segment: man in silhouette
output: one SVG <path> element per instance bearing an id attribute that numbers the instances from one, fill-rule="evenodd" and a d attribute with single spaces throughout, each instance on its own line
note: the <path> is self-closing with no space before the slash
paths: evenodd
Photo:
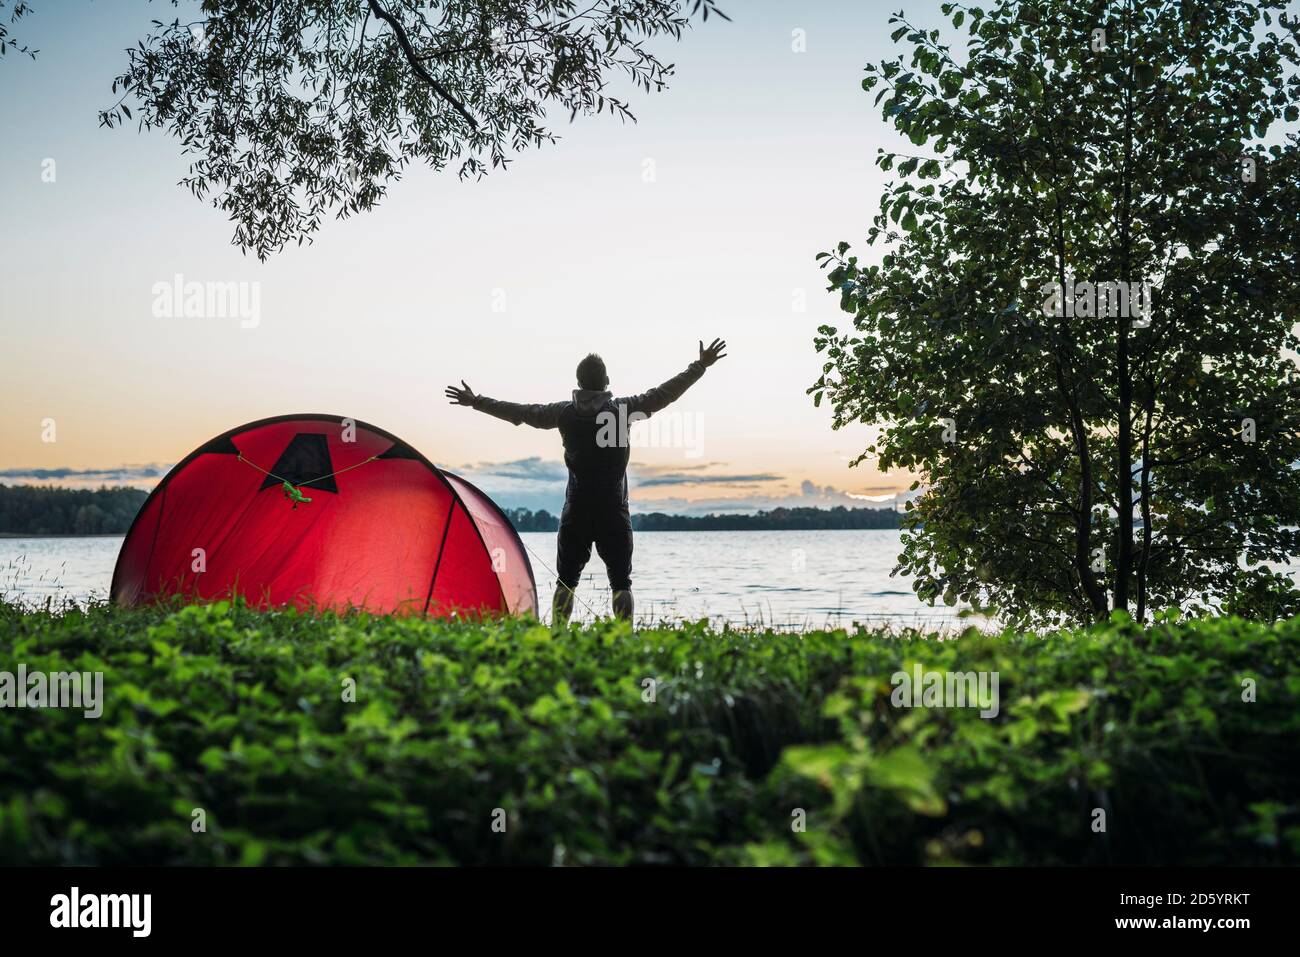
<path id="1" fill-rule="evenodd" d="M 659 386 L 641 394 L 617 399 L 608 390 L 609 381 L 603 360 L 593 352 L 577 366 L 577 386 L 570 400 L 546 404 L 519 404 L 475 394 L 466 382 L 445 389 L 452 404 L 467 406 L 513 423 L 544 429 L 559 428 L 565 453 L 568 479 L 557 545 L 557 584 L 552 606 L 553 623 L 566 624 L 573 609 L 574 591 L 594 545 L 607 568 L 615 615 L 631 620 L 634 606 L 631 585 L 632 529 L 629 512 L 626 470 L 629 459 L 628 426 L 665 408 L 703 375 L 704 370 L 725 356 L 725 342 L 717 338 L 706 348 L 701 340 L 698 357 L 686 370 Z"/>

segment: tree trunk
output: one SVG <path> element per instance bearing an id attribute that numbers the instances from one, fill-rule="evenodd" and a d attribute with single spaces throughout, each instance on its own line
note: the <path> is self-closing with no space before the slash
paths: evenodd
<path id="1" fill-rule="evenodd" d="M 1130 583 L 1133 567 L 1133 478 L 1132 387 L 1129 364 L 1129 317 L 1121 315 L 1117 319 L 1117 352 L 1116 373 L 1118 381 L 1119 409 L 1117 435 L 1117 496 L 1118 534 L 1113 592 L 1115 609 L 1128 610 Z M 1130 52 L 1125 109 L 1125 131 L 1123 185 L 1124 194 L 1120 235 L 1122 264 L 1121 281 L 1130 284 L 1131 176 L 1132 146 L 1132 106 L 1133 66 Z M 1131 45 L 1126 35 L 1124 44 L 1131 50 Z M 1129 26 L 1126 10 L 1126 31 Z"/>

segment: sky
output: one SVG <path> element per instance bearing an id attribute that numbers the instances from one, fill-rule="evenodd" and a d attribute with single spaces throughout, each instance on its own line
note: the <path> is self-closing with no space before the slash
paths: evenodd
<path id="1" fill-rule="evenodd" d="M 0 64 L 0 482 L 153 485 L 171 465 L 213 436 L 258 418 L 296 412 L 329 412 L 374 424 L 402 437 L 438 464 L 466 474 L 506 506 L 558 507 L 565 481 L 558 434 L 518 427 L 445 402 L 443 387 L 462 379 L 487 396 L 534 403 L 568 398 L 577 361 L 590 350 L 605 357 L 615 393 L 636 393 L 671 377 L 696 357 L 699 339 L 726 338 L 729 353 L 669 411 L 633 433 L 631 478 L 633 509 L 695 512 L 788 506 L 890 504 L 913 477 L 847 465 L 872 441 L 867 426 L 832 431 L 830 413 L 805 394 L 822 367 L 811 341 L 818 325 L 843 318 L 814 257 L 843 239 L 858 245 L 877 206 L 884 176 L 872 163 L 878 148 L 900 146 L 860 85 L 865 64 L 893 54 L 887 15 L 901 3 L 721 0 L 731 23 L 713 18 L 655 49 L 677 68 L 669 91 L 632 96 L 636 125 L 603 116 L 551 119 L 561 141 L 519 154 L 509 169 L 472 183 L 423 167 L 412 168 L 371 213 L 325 224 L 312 245 L 286 249 L 263 264 L 229 244 L 234 229 L 224 216 L 177 185 L 187 166 L 178 143 L 164 132 L 98 128 L 97 111 L 115 102 L 109 87 L 131 45 L 171 8 L 138 0 L 36 0 L 14 33 L 40 52 L 35 62 L 10 54 Z M 159 318 L 156 286 L 180 282 L 246 283 L 257 318 Z M 937 3 L 905 3 L 918 23 L 937 26 Z"/>

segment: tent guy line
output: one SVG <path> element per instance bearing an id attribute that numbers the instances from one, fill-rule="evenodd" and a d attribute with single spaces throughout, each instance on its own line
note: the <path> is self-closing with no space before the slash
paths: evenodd
<path id="1" fill-rule="evenodd" d="M 266 475 L 282 483 L 286 497 L 292 498 L 295 509 L 299 502 L 311 503 L 311 499 L 302 496 L 301 488 L 341 474 L 366 464 L 379 458 L 379 455 L 373 455 L 362 461 L 349 466 L 301 483 L 296 487 L 286 479 L 259 466 L 255 463 L 245 458 L 241 452 L 236 455 L 239 461 L 247 464 Z"/>
<path id="2" fill-rule="evenodd" d="M 565 588 L 592 614 L 593 618 L 600 618 L 599 613 L 577 593 L 576 588 L 571 588 L 560 581 L 557 573 L 520 537 L 519 541 L 524 548 L 557 582 Z"/>

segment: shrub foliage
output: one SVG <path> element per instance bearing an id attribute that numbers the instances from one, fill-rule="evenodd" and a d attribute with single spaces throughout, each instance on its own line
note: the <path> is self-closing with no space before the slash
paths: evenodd
<path id="1" fill-rule="evenodd" d="M 459 623 L 267 613 L 219 604 L 128 612 L 103 607 L 54 615 L 0 606 L 0 671 L 103 671 L 106 704 L 99 721 L 72 710 L 7 709 L 0 726 L 0 864 L 554 864 L 1294 863 L 1300 856 L 1296 796 L 1300 791 L 1300 626 L 1227 619 L 1162 623 L 1143 631 L 1124 619 L 1044 638 L 1014 633 L 952 637 L 848 630 L 794 634 L 710 630 L 705 624 L 639 631 L 613 621 L 558 633 L 529 620 Z M 933 671 L 998 671 L 1001 710 L 992 720 L 971 710 L 892 707 L 890 675 L 915 663 Z M 194 809 L 205 811 L 206 832 L 193 831 Z M 346 678 L 356 682 L 356 702 L 343 701 Z M 1094 831 L 1097 808 L 1106 811 L 1106 831 Z"/>

